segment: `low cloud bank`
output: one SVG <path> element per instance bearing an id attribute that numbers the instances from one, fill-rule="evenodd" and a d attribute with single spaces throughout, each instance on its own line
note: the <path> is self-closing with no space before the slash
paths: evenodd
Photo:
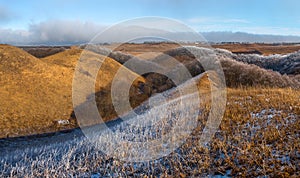
<path id="1" fill-rule="evenodd" d="M 29 45 L 42 44 L 49 45 L 76 44 L 85 43 L 89 41 L 98 33 L 105 29 L 105 26 L 95 24 L 91 22 L 72 21 L 53 20 L 47 21 L 35 24 L 30 24 L 28 31 L 24 30 L 0 29 L 0 43 L 5 43 L 17 45 Z"/>
<path id="2" fill-rule="evenodd" d="M 42 22 L 29 25 L 28 30 L 24 30 L 0 29 L 0 43 L 3 43 L 15 45 L 67 45 L 87 43 L 99 33 L 106 29 L 106 26 L 93 23 L 93 22 L 72 21 L 62 20 L 49 20 Z M 123 28 L 114 28 L 111 33 L 107 33 L 101 42 L 119 42 L 132 37 L 138 34 L 142 36 L 158 36 L 176 40 L 195 41 L 195 34 L 188 32 L 172 32 L 159 29 L 154 29 L 146 27 L 132 26 L 128 26 Z M 253 34 L 238 32 L 205 32 L 201 33 L 206 40 L 210 42 L 264 42 L 268 43 L 289 42 L 300 42 L 300 37 L 296 36 L 263 35 Z"/>

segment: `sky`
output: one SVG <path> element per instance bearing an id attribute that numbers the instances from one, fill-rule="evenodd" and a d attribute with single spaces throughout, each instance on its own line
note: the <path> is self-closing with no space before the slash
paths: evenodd
<path id="1" fill-rule="evenodd" d="M 73 33 L 84 33 L 85 29 L 88 29 L 89 33 L 94 35 L 102 27 L 106 27 L 133 18 L 148 16 L 165 17 L 175 19 L 188 25 L 196 31 L 204 32 L 213 31 L 221 31 L 244 32 L 258 34 L 291 35 L 295 35 L 300 36 L 300 14 L 298 9 L 300 6 L 300 0 L 253 0 L 249 1 L 235 0 L 117 0 L 42 0 L 0 0 L 0 34 L 1 42 L 10 41 L 17 36 L 19 40 L 24 40 L 29 36 L 34 34 L 36 38 L 50 39 L 49 34 L 56 30 L 58 34 L 62 31 Z M 81 34 L 78 40 L 90 37 L 91 35 L 85 34 Z M 77 29 L 72 31 L 71 29 Z"/>

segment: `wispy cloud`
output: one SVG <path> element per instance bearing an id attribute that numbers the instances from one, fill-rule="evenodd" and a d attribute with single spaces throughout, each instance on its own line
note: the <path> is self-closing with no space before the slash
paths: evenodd
<path id="1" fill-rule="evenodd" d="M 244 24 L 252 23 L 250 21 L 243 19 L 224 19 L 224 22 L 227 23 L 246 23 Z"/>
<path id="2" fill-rule="evenodd" d="M 186 22 L 193 23 L 202 23 L 213 22 L 215 19 L 208 17 L 199 17 L 197 18 L 191 18 L 186 20 Z"/>
<path id="3" fill-rule="evenodd" d="M 205 23 L 203 24 L 212 23 L 245 23 L 243 24 L 247 23 L 251 23 L 251 22 L 245 19 L 231 18 L 212 17 L 198 17 L 196 18 L 191 18 L 186 20 L 186 22 L 194 24 L 198 24 Z"/>

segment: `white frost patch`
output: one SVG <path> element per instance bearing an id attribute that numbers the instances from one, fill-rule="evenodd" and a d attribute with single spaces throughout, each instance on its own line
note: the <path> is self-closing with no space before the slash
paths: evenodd
<path id="1" fill-rule="evenodd" d="M 60 125 L 66 125 L 70 124 L 69 120 L 59 120 L 56 122 Z"/>
<path id="2" fill-rule="evenodd" d="M 287 127 L 292 124 L 294 124 L 297 120 L 298 116 L 297 115 L 293 113 L 289 113 L 287 116 L 283 117 L 283 111 L 274 109 L 275 108 L 270 108 L 272 109 L 264 109 L 259 112 L 251 112 L 250 114 L 252 119 L 254 119 L 255 120 L 250 120 L 245 124 L 245 128 L 249 128 L 250 127 L 251 132 L 251 136 L 254 136 L 255 134 L 258 130 L 267 128 L 267 126 L 272 125 L 274 125 L 276 129 L 282 129 L 283 127 Z"/>
<path id="3" fill-rule="evenodd" d="M 254 118 L 265 119 L 263 118 L 271 119 L 275 116 L 280 116 L 282 112 L 272 108 L 273 109 L 264 109 L 260 112 L 256 113 L 252 112 L 250 114 L 252 118 Z"/>

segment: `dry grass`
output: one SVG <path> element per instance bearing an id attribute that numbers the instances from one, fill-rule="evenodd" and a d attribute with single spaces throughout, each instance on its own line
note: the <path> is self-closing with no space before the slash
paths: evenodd
<path id="1" fill-rule="evenodd" d="M 157 52 L 161 52 L 167 50 L 169 50 L 175 48 L 180 47 L 180 45 L 176 43 L 157 43 L 139 44 L 129 43 L 125 43 L 123 44 L 115 44 L 107 45 L 103 46 L 103 47 L 111 49 L 114 49 L 114 51 L 120 51 L 124 53 L 132 54 L 133 55 L 137 55 L 146 53 Z"/>
<path id="2" fill-rule="evenodd" d="M 285 89 L 249 88 L 244 89 L 228 89 L 228 102 L 226 111 L 219 131 L 216 135 L 216 139 L 212 143 L 211 154 L 215 155 L 218 159 L 213 162 L 215 166 L 215 170 L 223 174 L 229 169 L 232 169 L 231 175 L 248 176 L 268 175 L 275 176 L 288 176 L 292 175 L 296 176 L 299 172 L 299 151 L 300 146 L 299 137 L 299 123 L 300 107 L 299 102 L 300 90 Z"/>
<path id="3" fill-rule="evenodd" d="M 43 58 L 66 50 L 67 49 L 69 49 L 69 46 L 37 46 L 22 46 L 18 47 L 20 48 L 32 55 L 38 58 Z"/>
<path id="4" fill-rule="evenodd" d="M 273 44 L 257 44 L 253 43 L 255 44 L 220 44 L 212 45 L 213 48 L 219 48 L 228 50 L 234 53 L 253 53 L 265 55 L 280 54 L 286 54 L 294 52 L 300 50 L 300 45 L 286 44 L 277 45 Z M 106 45 L 102 47 L 113 49 L 134 55 L 138 55 L 145 52 L 159 52 L 176 48 L 180 47 L 181 46 L 175 43 L 164 43 L 136 44 L 127 43 L 120 45 L 121 44 L 116 44 Z M 201 46 L 199 47 L 204 46 L 201 44 L 197 45 L 193 44 L 184 44 L 186 45 Z"/>
<path id="5" fill-rule="evenodd" d="M 0 114 L 0 137 L 11 137 L 23 135 L 36 134 L 61 130 L 77 127 L 75 119 L 70 117 L 73 110 L 72 99 L 72 83 L 74 70 L 78 60 L 82 52 L 82 50 L 75 47 L 57 54 L 40 59 L 35 57 L 18 48 L 1 44 L 0 49 L 1 58 L 0 71 L 0 93 L 1 103 Z M 102 93 L 101 97 L 108 98 L 107 100 L 98 100 L 99 106 L 107 106 L 111 105 L 109 87 L 116 72 L 121 66 L 119 63 L 109 58 L 104 59 L 104 57 L 88 51 L 89 60 L 97 63 L 102 60 L 103 64 L 97 78 L 97 84 L 95 89 L 98 93 Z M 135 97 L 137 90 L 137 82 L 131 94 L 134 105 L 135 106 L 146 99 L 142 97 Z M 103 108 L 104 120 L 109 120 L 115 117 L 114 113 L 109 110 L 113 107 Z M 66 125 L 61 125 L 56 122 L 59 120 L 67 120 L 71 123 Z M 86 70 L 95 68 L 93 65 L 88 65 Z M 132 72 L 127 70 L 127 75 L 136 75 Z M 143 82 L 143 77 L 136 81 Z M 85 80 L 91 80 L 89 76 Z M 92 64 L 93 62 L 87 63 Z"/>
<path id="6" fill-rule="evenodd" d="M 300 88 L 300 83 L 296 78 L 292 76 L 282 75 L 275 71 L 264 69 L 258 66 L 244 63 L 237 61 L 233 58 L 231 53 L 226 52 L 218 50 L 209 49 L 205 48 L 198 49 L 204 54 L 210 51 L 211 53 L 215 54 L 216 58 L 219 60 L 225 75 L 226 83 L 227 87 L 232 87 L 246 86 L 255 87 L 274 87 L 283 88 L 285 87 Z M 186 67 L 193 76 L 199 75 L 201 73 L 205 71 L 203 67 L 200 62 L 205 62 L 200 59 L 196 59 L 194 55 L 188 50 L 184 47 L 180 47 L 164 52 L 170 57 L 165 57 L 166 59 L 172 57 L 176 59 L 186 66 Z M 159 57 L 156 59 L 160 59 Z"/>
<path id="7" fill-rule="evenodd" d="M 74 69 L 81 54 L 83 50 L 76 47 L 72 47 L 68 50 L 66 50 L 52 55 L 46 56 L 48 57 L 41 58 L 41 60 L 50 64 L 54 64 L 60 66 L 71 68 L 73 68 Z"/>
<path id="8" fill-rule="evenodd" d="M 209 82 L 205 75 L 198 84 L 199 91 L 203 101 L 200 106 L 202 112 L 198 120 L 199 124 L 184 144 L 169 155 L 157 160 L 143 163 L 129 163 L 112 158 L 99 151 L 83 137 L 66 137 L 70 139 L 55 143 L 49 138 L 44 138 L 39 147 L 26 147 L 21 145 L 15 150 L 5 149 L 9 152 L 0 152 L 0 177 L 88 177 L 92 176 L 123 177 L 198 177 L 219 175 L 241 177 L 267 176 L 272 177 L 299 177 L 300 168 L 299 164 L 300 156 L 300 103 L 300 90 L 289 87 L 278 88 L 277 84 L 271 88 L 269 84 L 265 85 L 247 85 L 251 82 L 244 80 L 256 81 L 260 82 L 259 76 L 267 76 L 268 81 L 272 82 L 273 76 L 266 73 L 267 71 L 255 67 L 232 62 L 225 66 L 227 70 L 232 72 L 231 78 L 227 78 L 235 88 L 227 88 L 227 106 L 223 119 L 213 140 L 204 147 L 198 142 L 211 107 Z M 71 85 L 74 68 L 82 50 L 75 48 L 41 59 L 36 58 L 15 47 L 0 45 L 0 98 L 0 128 L 1 132 L 0 137 L 13 136 L 48 132 L 67 128 L 68 126 L 61 127 L 54 124 L 56 119 L 68 119 L 72 110 L 71 93 Z M 121 65 L 115 61 L 90 52 L 89 59 L 96 62 L 100 60 L 104 61 L 102 68 L 99 73 L 95 87 L 97 91 L 96 96 L 99 112 L 107 121 L 117 116 L 111 103 L 110 92 L 111 82 L 114 75 Z M 132 106 L 137 106 L 149 96 L 146 94 L 138 95 L 138 85 L 146 80 L 128 69 L 128 75 L 134 75 L 138 77 L 130 91 L 130 98 Z M 240 80 L 241 85 L 236 85 L 235 72 L 245 75 Z M 87 69 L 93 67 L 89 63 L 82 68 L 83 72 Z M 70 127 L 76 127 L 75 122 L 71 120 Z M 164 108 L 153 116 L 159 117 Z"/>
<path id="9" fill-rule="evenodd" d="M 228 50 L 234 53 L 253 53 L 266 55 L 279 54 L 286 54 L 294 52 L 300 50 L 300 45 L 292 45 L 286 44 L 281 45 L 267 44 L 222 44 L 218 45 L 212 45 L 212 47 L 216 48 L 220 48 Z"/>
<path id="10" fill-rule="evenodd" d="M 129 163 L 115 159 L 105 155 L 98 151 L 90 143 L 83 139 L 76 139 L 67 141 L 61 144 L 59 143 L 48 146 L 17 151 L 12 155 L 18 155 L 12 157 L 8 155 L 3 157 L 0 168 L 1 171 L 0 176 L 27 176 L 31 177 L 36 176 L 77 176 L 81 177 L 100 176 L 116 177 L 120 176 L 155 177 L 198 177 L 219 175 L 243 177 L 265 176 L 276 177 L 299 177 L 300 142 L 299 123 L 300 108 L 299 101 L 300 91 L 291 89 L 257 88 L 228 88 L 228 95 L 227 106 L 224 117 L 214 138 L 207 146 L 203 147 L 198 143 L 210 106 L 210 101 L 202 104 L 203 113 L 199 118 L 199 125 L 185 143 L 174 152 L 169 155 L 157 160 L 143 163 Z M 209 90 L 208 81 L 203 77 L 198 87 L 202 88 L 203 94 Z"/>
<path id="11" fill-rule="evenodd" d="M 1 115 L 0 124 L 0 137 L 15 136 L 27 134 L 42 133 L 56 130 L 55 121 L 59 119 L 68 119 L 69 115 L 72 110 L 71 97 L 71 81 L 69 80 L 72 76 L 68 69 L 54 65 L 48 64 L 32 56 L 20 49 L 10 46 L 2 45 L 0 50 L 1 58 L 0 70 L 1 74 L 0 85 L 0 95 L 1 100 L 0 103 L 1 107 L 0 111 Z"/>
<path id="12" fill-rule="evenodd" d="M 300 82 L 292 76 L 282 75 L 278 72 L 273 71 L 271 70 L 267 70 L 254 65 L 247 64 L 230 59 L 221 59 L 221 64 L 224 71 L 224 73 L 226 80 L 226 85 L 230 87 L 248 86 L 257 87 L 270 87 L 281 88 L 290 87 L 298 89 L 300 88 Z"/>

